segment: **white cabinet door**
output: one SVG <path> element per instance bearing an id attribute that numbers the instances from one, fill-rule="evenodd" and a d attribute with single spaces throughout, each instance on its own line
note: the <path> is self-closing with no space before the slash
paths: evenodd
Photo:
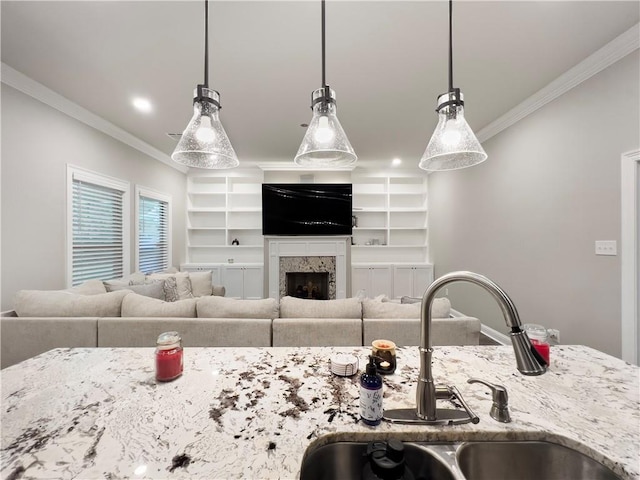
<path id="1" fill-rule="evenodd" d="M 223 283 L 226 289 L 225 297 L 240 299 L 260 299 L 264 298 L 263 285 L 263 267 L 259 266 L 224 266 Z"/>
<path id="2" fill-rule="evenodd" d="M 400 298 L 403 296 L 413 296 L 413 283 L 414 267 L 408 266 L 394 266 L 393 279 L 393 298 Z"/>
<path id="3" fill-rule="evenodd" d="M 393 298 L 400 298 L 403 296 L 422 297 L 426 289 L 433 281 L 433 265 L 410 266 L 406 265 L 395 265 L 393 268 Z"/>
<path id="4" fill-rule="evenodd" d="M 352 269 L 352 276 L 351 280 L 352 288 L 352 297 L 356 297 L 360 290 L 364 290 L 366 295 L 369 288 L 369 267 L 363 266 L 353 266 Z"/>
<path id="5" fill-rule="evenodd" d="M 412 296 L 417 297 L 422 297 L 425 291 L 428 287 L 433 281 L 433 266 L 429 265 L 430 266 L 419 266 L 413 267 L 413 275 Z"/>
<path id="6" fill-rule="evenodd" d="M 244 298 L 244 271 L 243 267 L 236 267 L 224 266 L 224 275 L 223 284 L 226 290 L 225 297 L 240 299 Z"/>
<path id="7" fill-rule="evenodd" d="M 392 281 L 391 266 L 371 265 L 359 265 L 352 267 L 352 296 L 356 296 L 360 290 L 364 290 L 365 296 L 372 298 L 380 294 L 390 295 L 392 288 Z"/>
<path id="8" fill-rule="evenodd" d="M 264 298 L 264 291 L 263 267 L 244 267 L 244 277 L 243 275 L 244 283 L 244 287 L 243 298 L 248 299 L 260 299 Z"/>
<path id="9" fill-rule="evenodd" d="M 388 296 L 391 295 L 392 287 L 392 281 L 391 266 L 377 266 L 370 269 L 370 288 L 367 292 L 368 296 L 373 298 L 373 297 L 384 294 Z"/>

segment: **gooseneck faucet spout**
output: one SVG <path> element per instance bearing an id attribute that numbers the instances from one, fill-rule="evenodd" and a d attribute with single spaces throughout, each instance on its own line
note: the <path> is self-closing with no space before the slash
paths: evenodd
<path id="1" fill-rule="evenodd" d="M 420 373 L 417 390 L 416 414 L 419 418 L 429 421 L 436 421 L 436 389 L 431 368 L 432 359 L 431 330 L 432 323 L 431 312 L 431 307 L 437 292 L 444 286 L 457 281 L 463 281 L 478 285 L 488 291 L 499 304 L 507 326 L 511 328 L 510 334 L 516 358 L 517 369 L 524 375 L 539 375 L 546 372 L 546 363 L 532 345 L 526 333 L 521 328 L 522 324 L 514 304 L 507 294 L 495 283 L 486 277 L 472 272 L 459 271 L 447 274 L 434 281 L 424 293 L 421 306 Z"/>

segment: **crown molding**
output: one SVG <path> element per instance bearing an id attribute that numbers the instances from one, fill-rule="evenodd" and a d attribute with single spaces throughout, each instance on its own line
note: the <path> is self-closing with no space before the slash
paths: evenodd
<path id="1" fill-rule="evenodd" d="M 14 69 L 3 62 L 1 66 L 1 82 L 16 89 L 29 96 L 119 141 L 183 173 L 187 173 L 188 169 L 172 161 L 169 156 L 129 133 L 50 89 Z"/>
<path id="2" fill-rule="evenodd" d="M 640 22 L 604 46 L 518 105 L 480 130 L 477 135 L 478 140 L 482 143 L 501 132 L 560 96 L 613 64 L 640 47 Z"/>
<path id="3" fill-rule="evenodd" d="M 301 167 L 297 165 L 292 161 L 288 162 L 281 162 L 259 163 L 257 165 L 262 171 L 289 171 L 312 172 L 342 171 L 351 171 L 355 169 L 355 165 L 344 167 L 317 168 L 307 167 Z"/>

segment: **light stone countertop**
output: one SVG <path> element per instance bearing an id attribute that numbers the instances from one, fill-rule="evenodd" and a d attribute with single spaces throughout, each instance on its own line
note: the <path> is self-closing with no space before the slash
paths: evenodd
<path id="1" fill-rule="evenodd" d="M 433 372 L 437 383 L 455 384 L 472 410 L 480 417 L 480 423 L 441 427 L 385 424 L 372 428 L 358 421 L 358 375 L 347 378 L 331 375 L 328 360 L 333 353 L 353 353 L 359 358 L 361 371 L 371 350 L 361 347 L 307 348 L 186 348 L 184 375 L 170 383 L 155 383 L 153 348 L 56 349 L 0 371 L 2 393 L 1 475 L 3 479 L 36 478 L 62 479 L 171 478 L 209 479 L 218 478 L 296 478 L 306 449 L 339 440 L 368 441 L 377 438 L 422 441 L 497 440 L 515 439 L 548 440 L 575 448 L 606 465 L 623 478 L 640 478 L 640 403 L 639 368 L 582 345 L 551 347 L 551 370 L 539 377 L 524 377 L 517 372 L 512 347 L 475 346 L 471 347 L 434 347 Z M 396 374 L 384 377 L 384 408 L 414 407 L 419 362 L 417 347 L 398 348 Z M 504 385 L 508 389 L 512 423 L 502 424 L 490 419 L 491 395 L 486 386 L 465 383 L 471 376 Z"/>

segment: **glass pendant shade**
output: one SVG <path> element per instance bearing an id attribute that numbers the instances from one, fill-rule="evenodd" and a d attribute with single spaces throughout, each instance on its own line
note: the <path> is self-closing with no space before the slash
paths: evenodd
<path id="1" fill-rule="evenodd" d="M 313 91 L 312 98 L 316 102 L 313 107 L 313 116 L 294 160 L 297 165 L 305 167 L 320 168 L 347 167 L 357 162 L 357 157 L 336 115 L 335 92 L 330 90 L 331 101 L 325 102 L 319 100 L 324 93 L 324 88 Z"/>
<path id="2" fill-rule="evenodd" d="M 459 169 L 476 165 L 487 159 L 487 155 L 464 117 L 464 109 L 462 105 L 439 106 L 448 101 L 450 97 L 448 93 L 439 97 L 438 124 L 419 163 L 420 168 L 429 171 L 439 171 Z"/>
<path id="3" fill-rule="evenodd" d="M 191 167 L 210 169 L 225 169 L 237 167 L 239 163 L 237 156 L 219 119 L 219 94 L 214 90 L 202 88 L 203 97 L 198 98 L 196 89 L 194 104 L 194 114 L 183 133 L 171 157 L 175 162 Z"/>

